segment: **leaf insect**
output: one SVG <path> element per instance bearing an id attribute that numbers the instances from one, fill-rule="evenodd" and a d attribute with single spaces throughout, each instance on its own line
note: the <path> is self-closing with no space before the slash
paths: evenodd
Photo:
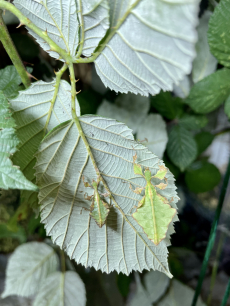
<path id="1" fill-rule="evenodd" d="M 84 177 L 83 175 L 83 179 L 84 185 L 85 187 L 89 187 L 94 189 L 94 194 L 91 196 L 86 196 L 86 193 L 85 195 L 85 199 L 91 201 L 92 201 L 90 208 L 90 214 L 100 228 L 104 225 L 110 210 L 109 206 L 106 202 L 102 200 L 100 195 L 98 191 L 98 186 L 101 180 L 102 179 L 98 178 L 97 181 L 93 180 L 91 185 L 87 182 L 84 181 Z M 108 196 L 108 194 L 103 194 L 104 197 Z"/>
<path id="2" fill-rule="evenodd" d="M 163 189 L 168 185 L 161 183 L 155 187 L 151 182 L 151 178 L 157 178 L 161 180 L 165 179 L 167 181 L 165 177 L 167 172 L 167 168 L 160 166 L 158 171 L 155 176 L 151 176 L 151 171 L 146 167 L 143 175 L 141 166 L 136 163 L 137 156 L 136 155 L 133 157 L 134 169 L 134 173 L 143 177 L 146 181 L 146 186 L 142 188 L 139 187 L 133 190 L 131 185 L 130 187 L 134 193 L 140 194 L 144 189 L 145 194 L 139 202 L 135 212 L 132 215 L 132 216 L 144 230 L 150 240 L 157 246 L 166 236 L 167 231 L 168 227 L 176 213 L 176 209 L 171 207 L 167 199 L 157 193 L 156 188 L 157 186 L 159 189 Z"/>

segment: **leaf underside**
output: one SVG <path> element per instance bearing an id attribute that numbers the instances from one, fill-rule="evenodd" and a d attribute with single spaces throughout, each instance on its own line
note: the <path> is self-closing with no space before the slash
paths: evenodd
<path id="1" fill-rule="evenodd" d="M 119 28 L 114 30 L 114 34 L 110 40 L 106 40 L 106 44 L 103 50 L 95 62 L 97 72 L 105 85 L 114 91 L 126 93 L 130 92 L 137 93 L 148 96 L 149 93 L 153 95 L 157 94 L 161 89 L 166 90 L 172 90 L 172 85 L 180 80 L 191 71 L 191 63 L 195 56 L 194 46 L 196 41 L 196 36 L 195 27 L 197 22 L 198 4 L 197 0 L 187 2 L 151 0 L 134 1 L 124 0 L 109 0 L 110 12 L 111 29 L 119 25 L 122 18 L 126 18 Z"/>
<path id="2" fill-rule="evenodd" d="M 22 245 L 17 248 L 12 255 L 9 260 L 6 273 L 6 284 L 5 289 L 2 295 L 3 299 L 4 298 L 10 295 L 18 295 L 27 297 L 35 294 L 43 283 L 47 276 L 51 273 L 55 272 L 58 267 L 58 258 L 54 250 L 49 246 L 44 243 L 31 242 Z"/>
<path id="3" fill-rule="evenodd" d="M 68 306 L 86 306 L 86 298 L 85 287 L 83 282 L 80 278 L 76 272 L 70 271 L 64 272 L 66 273 L 58 272 L 53 273 L 46 278 L 34 300 L 33 306 L 52 306 L 50 305 L 61 306 L 65 305 Z"/>
<path id="4" fill-rule="evenodd" d="M 141 196 L 133 193 L 129 187 L 130 183 L 143 188 L 145 184 L 144 179 L 133 174 L 133 156 L 137 151 L 138 162 L 151 170 L 155 174 L 163 163 L 144 146 L 135 142 L 129 129 L 123 124 L 111 119 L 107 119 L 96 116 L 81 116 L 80 120 L 81 126 L 86 137 L 98 168 L 114 199 L 108 204 L 112 205 L 105 225 L 100 229 L 90 215 L 90 202 L 84 199 L 84 184 L 82 179 L 83 175 L 88 183 L 91 179 L 97 180 L 97 176 L 91 160 L 84 144 L 74 123 L 70 121 L 62 124 L 53 130 L 42 143 L 37 154 L 36 175 L 40 191 L 39 198 L 41 213 L 41 219 L 45 226 L 47 234 L 51 236 L 53 241 L 66 251 L 69 256 L 85 266 L 91 266 L 108 273 L 114 270 L 128 274 L 133 270 L 154 269 L 161 271 L 170 276 L 167 261 L 167 247 L 170 235 L 174 231 L 172 222 L 166 238 L 157 247 L 153 244 L 130 214 L 130 210 L 140 201 Z M 160 194 L 169 200 L 172 207 L 176 208 L 177 199 L 173 177 L 169 171 L 167 175 L 168 185 L 164 190 L 158 190 Z M 107 192 L 101 182 L 97 190 L 102 193 Z M 90 197 L 90 190 L 86 190 Z M 157 178 L 155 183 L 160 183 Z M 177 220 L 175 215 L 173 222 Z"/>

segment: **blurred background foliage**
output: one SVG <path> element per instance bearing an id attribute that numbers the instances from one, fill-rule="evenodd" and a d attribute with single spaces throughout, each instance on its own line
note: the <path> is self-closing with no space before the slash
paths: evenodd
<path id="1" fill-rule="evenodd" d="M 175 278 L 190 288 L 195 289 L 205 251 L 215 210 L 217 206 L 219 192 L 230 154 L 230 132 L 229 111 L 230 97 L 224 106 L 222 101 L 210 111 L 195 112 L 188 102 L 194 84 L 217 69 L 221 71 L 222 66 L 218 64 L 215 58 L 209 57 L 210 65 L 206 75 L 201 76 L 199 58 L 195 59 L 191 75 L 186 77 L 172 92 L 161 92 L 156 96 L 148 98 L 131 95 L 118 95 L 104 87 L 96 73 L 93 64 L 83 64 L 75 65 L 75 72 L 77 81 L 78 98 L 81 108 L 82 114 L 99 114 L 106 117 L 111 117 L 124 122 L 134 131 L 135 137 L 146 145 L 156 154 L 163 159 L 166 165 L 175 176 L 180 200 L 178 204 L 180 222 L 175 223 L 176 233 L 172 237 L 172 245 L 169 249 L 169 262 L 171 271 Z M 87 306 L 150 305 L 157 302 L 150 298 L 151 288 L 146 287 L 146 278 L 150 278 L 149 283 L 154 283 L 149 273 L 125 275 L 114 273 L 107 275 L 89 268 L 87 269 L 66 259 L 66 263 L 69 269 L 75 269 L 80 275 L 86 286 L 87 298 Z M 9 255 L 18 245 L 27 241 L 44 241 L 46 237 L 45 231 L 36 214 L 28 206 L 17 212 L 19 205 L 19 191 L 2 191 L 0 195 L 0 292 L 3 292 L 5 267 Z M 202 291 L 203 301 L 208 305 L 220 305 L 230 274 L 230 227 L 230 188 L 228 188 L 216 241 L 212 254 Z M 62 64 L 45 53 L 23 27 L 15 28 L 19 21 L 7 12 L 4 17 L 15 45 L 25 65 L 30 69 L 33 79 L 49 81 L 55 76 L 54 72 L 60 69 Z M 207 9 L 213 12 L 213 6 L 205 0 L 201 2 L 200 13 L 202 20 L 198 29 L 199 39 L 197 46 L 197 53 L 203 52 L 207 43 L 204 37 L 208 22 Z M 172 290 L 186 290 L 173 279 L 159 298 L 160 302 L 156 305 L 168 305 L 165 295 L 170 295 Z M 1 301 L 0 305 L 30 305 L 30 300 L 12 297 Z M 0 45 L 0 69 L 7 67 L 11 62 L 2 45 Z M 180 301 L 176 301 L 174 305 L 188 305 Z M 68 71 L 62 77 L 68 81 Z M 148 296 L 149 300 L 145 301 L 142 296 Z M 188 289 L 188 295 L 192 293 Z"/>

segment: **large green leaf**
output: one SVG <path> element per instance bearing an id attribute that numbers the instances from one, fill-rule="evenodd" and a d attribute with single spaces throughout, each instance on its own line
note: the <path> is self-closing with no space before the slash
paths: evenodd
<path id="1" fill-rule="evenodd" d="M 109 0 L 111 29 L 109 34 L 103 42 L 103 47 L 97 50 L 102 53 L 97 57 L 95 63 L 97 72 L 106 86 L 116 91 L 125 93 L 130 92 L 146 95 L 150 93 L 154 95 L 161 90 L 172 90 L 173 83 L 177 83 L 186 74 L 190 73 L 191 69 L 191 63 L 195 55 L 194 47 L 196 40 L 196 36 L 195 27 L 197 22 L 198 0 L 182 1 L 140 0 L 133 1 L 125 0 Z"/>
<path id="2" fill-rule="evenodd" d="M 47 32 L 48 36 L 60 47 L 68 53 L 74 56 L 79 43 L 79 34 L 78 36 L 79 28 L 78 16 L 79 6 L 75 0 L 62 1 L 58 0 L 45 1 L 39 0 L 14 0 L 14 3 L 17 8 L 37 26 L 45 32 Z M 48 52 L 51 56 L 57 59 L 59 58 L 59 54 L 50 50 L 50 46 L 41 38 L 36 34 L 33 31 L 29 30 L 29 33 L 34 37 L 44 50 Z"/>
<path id="3" fill-rule="evenodd" d="M 230 12 L 229 8 L 230 4 L 230 0 L 222 0 L 215 9 L 214 13 L 210 18 L 208 34 L 208 38 L 210 49 L 212 53 L 218 60 L 221 64 L 225 66 L 230 68 L 230 37 L 229 33 L 230 23 Z"/>
<path id="4" fill-rule="evenodd" d="M 197 146 L 195 141 L 191 133 L 180 125 L 178 125 L 173 127 L 169 134 L 169 141 L 167 147 L 167 152 L 169 157 L 174 164 L 179 167 L 181 171 L 184 171 L 195 159 L 197 155 Z"/>
<path id="5" fill-rule="evenodd" d="M 208 76 L 194 85 L 191 90 L 186 102 L 195 112 L 203 114 L 210 112 L 214 110 L 223 103 L 225 99 L 229 96 L 230 92 L 230 69 L 222 69 Z"/>
<path id="6" fill-rule="evenodd" d="M 205 127 L 207 125 L 208 121 L 207 117 L 203 115 L 194 115 L 184 114 L 179 120 L 179 124 L 185 128 L 189 130 L 195 131 Z"/>
<path id="7" fill-rule="evenodd" d="M 204 131 L 195 135 L 195 139 L 197 144 L 198 155 L 200 155 L 202 153 L 207 149 L 214 139 L 215 136 L 212 134 L 206 131 Z"/>
<path id="8" fill-rule="evenodd" d="M 10 258 L 7 266 L 6 275 L 6 282 L 5 289 L 2 295 L 3 299 L 4 298 L 10 295 L 14 295 L 29 296 L 34 295 L 39 289 L 48 275 L 56 271 L 58 267 L 58 258 L 54 250 L 49 246 L 44 243 L 31 242 L 22 245 L 17 248 L 14 252 Z"/>
<path id="9" fill-rule="evenodd" d="M 217 185 L 218 185 L 221 179 L 221 175 L 220 172 L 216 166 L 210 163 L 206 162 L 197 161 L 188 168 L 186 172 L 185 179 L 187 185 L 190 190 L 196 193 L 206 192 L 211 190 Z"/>
<path id="10" fill-rule="evenodd" d="M 46 278 L 33 302 L 33 306 L 86 306 L 86 296 L 85 287 L 83 282 L 76 272 L 68 271 L 64 273 L 58 272 L 53 273 Z"/>
<path id="11" fill-rule="evenodd" d="M 165 92 L 161 91 L 158 95 L 151 97 L 151 103 L 154 108 L 163 116 L 171 120 L 175 119 L 176 117 L 180 117 L 183 112 L 183 102 L 180 98 L 176 97 L 173 97 L 171 93 L 169 92 Z"/>
<path id="12" fill-rule="evenodd" d="M 217 62 L 216 58 L 210 53 L 208 41 L 207 37 L 208 25 L 209 19 L 211 15 L 211 12 L 207 11 L 206 11 L 201 18 L 200 21 L 199 25 L 197 29 L 198 33 L 198 41 L 196 45 L 196 49 L 197 55 L 193 63 L 192 75 L 194 83 L 195 83 L 201 80 L 212 73 L 216 70 Z"/>
<path id="13" fill-rule="evenodd" d="M 153 176 L 158 170 L 162 162 L 144 146 L 134 141 L 131 132 L 124 124 L 111 119 L 107 119 L 96 116 L 80 116 L 80 124 L 95 161 L 94 165 L 76 125 L 71 121 L 61 124 L 50 133 L 46 137 L 42 143 L 37 154 L 36 175 L 40 190 L 39 197 L 41 212 L 41 219 L 45 226 L 47 234 L 51 236 L 53 241 L 66 251 L 69 256 L 85 266 L 91 266 L 108 273 L 114 270 L 128 274 L 133 270 L 153 269 L 161 271 L 170 276 L 167 263 L 167 246 L 169 242 L 169 237 L 173 232 L 173 221 L 170 225 L 167 237 L 157 247 L 153 244 L 130 214 L 130 210 L 137 204 L 141 196 L 132 192 L 129 185 L 145 187 L 145 180 L 141 177 L 135 175 L 133 169 L 133 157 L 137 152 L 137 162 L 142 165 L 151 169 Z M 104 226 L 100 229 L 93 218 L 92 219 L 88 210 L 91 204 L 84 196 L 85 190 L 83 176 L 88 183 L 97 178 L 95 167 L 99 171 L 107 186 L 113 198 L 105 197 L 105 201 L 112 206 Z M 175 204 L 178 200 L 175 190 L 174 179 L 169 170 L 166 176 L 168 184 L 164 190 L 159 190 L 159 194 L 166 198 L 172 207 L 176 208 Z M 100 181 L 99 192 L 103 195 L 107 192 Z M 155 185 L 161 182 L 156 178 L 151 181 Z M 87 188 L 88 197 L 94 192 Z M 176 215 L 172 221 L 177 220 Z"/>

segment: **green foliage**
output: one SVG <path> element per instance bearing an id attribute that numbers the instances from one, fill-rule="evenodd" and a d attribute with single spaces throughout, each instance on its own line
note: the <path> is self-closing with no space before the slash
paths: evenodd
<path id="1" fill-rule="evenodd" d="M 230 70 L 226 69 L 222 69 L 208 76 L 194 85 L 191 90 L 189 95 L 185 102 L 196 112 L 201 114 L 205 114 L 214 110 L 223 103 L 225 99 L 229 96 L 230 92 Z"/>
<path id="2" fill-rule="evenodd" d="M 195 135 L 195 139 L 197 144 L 197 148 L 198 154 L 199 155 L 205 151 L 207 149 L 214 139 L 214 135 L 206 131 L 203 131 Z"/>
<path id="3" fill-rule="evenodd" d="M 188 168 L 185 175 L 185 180 L 188 187 L 191 191 L 197 193 L 206 192 L 213 189 L 216 185 L 218 185 L 221 179 L 221 175 L 217 167 L 214 165 L 208 162 L 204 161 L 197 161 Z"/>
<path id="4" fill-rule="evenodd" d="M 222 0 L 219 4 L 215 9 L 214 13 L 210 18 L 208 34 L 208 38 L 210 49 L 212 53 L 218 60 L 221 64 L 229 68 L 230 68 L 230 37 L 229 33 L 230 23 L 230 13 L 229 9 L 230 1 L 228 0 Z"/>
<path id="5" fill-rule="evenodd" d="M 19 86 L 21 83 L 21 79 L 15 67 L 13 66 L 8 66 L 5 68 L 0 70 L 0 90 L 4 93 L 6 97 L 9 97 L 13 95 L 18 92 L 19 88 Z"/>
<path id="6" fill-rule="evenodd" d="M 167 145 L 167 153 L 172 162 L 183 171 L 194 161 L 197 155 L 197 146 L 193 136 L 192 136 L 191 132 L 190 132 L 183 127 L 179 125 L 175 125 L 171 130 L 169 134 L 169 141 Z"/>
<path id="7" fill-rule="evenodd" d="M 173 97 L 171 93 L 169 92 L 165 92 L 161 91 L 158 95 L 154 96 L 151 96 L 151 103 L 154 108 L 163 116 L 168 119 L 173 120 L 173 119 L 181 117 L 184 108 L 182 99 L 177 97 Z"/>
<path id="8" fill-rule="evenodd" d="M 230 96 L 229 96 L 226 101 L 225 104 L 224 108 L 225 112 L 229 119 L 230 119 Z"/>
<path id="9" fill-rule="evenodd" d="M 15 123 L 12 117 L 11 118 L 11 113 L 9 109 L 9 103 L 2 91 L 0 91 L 0 104 L 1 102 L 0 111 L 0 121 L 2 124 L 0 127 L 0 188 L 7 189 L 11 188 L 12 189 L 22 189 L 29 190 L 38 191 L 38 188 L 24 177 L 24 176 L 17 166 L 14 166 L 10 159 L 11 155 L 15 153 L 17 149 L 19 142 L 14 129 Z M 7 88 L 7 84 L 5 84 L 5 88 Z"/>
<path id="10" fill-rule="evenodd" d="M 179 120 L 179 125 L 185 128 L 185 129 L 194 131 L 199 130 L 207 125 L 208 121 L 207 117 L 203 115 L 194 115 L 184 114 Z"/>

